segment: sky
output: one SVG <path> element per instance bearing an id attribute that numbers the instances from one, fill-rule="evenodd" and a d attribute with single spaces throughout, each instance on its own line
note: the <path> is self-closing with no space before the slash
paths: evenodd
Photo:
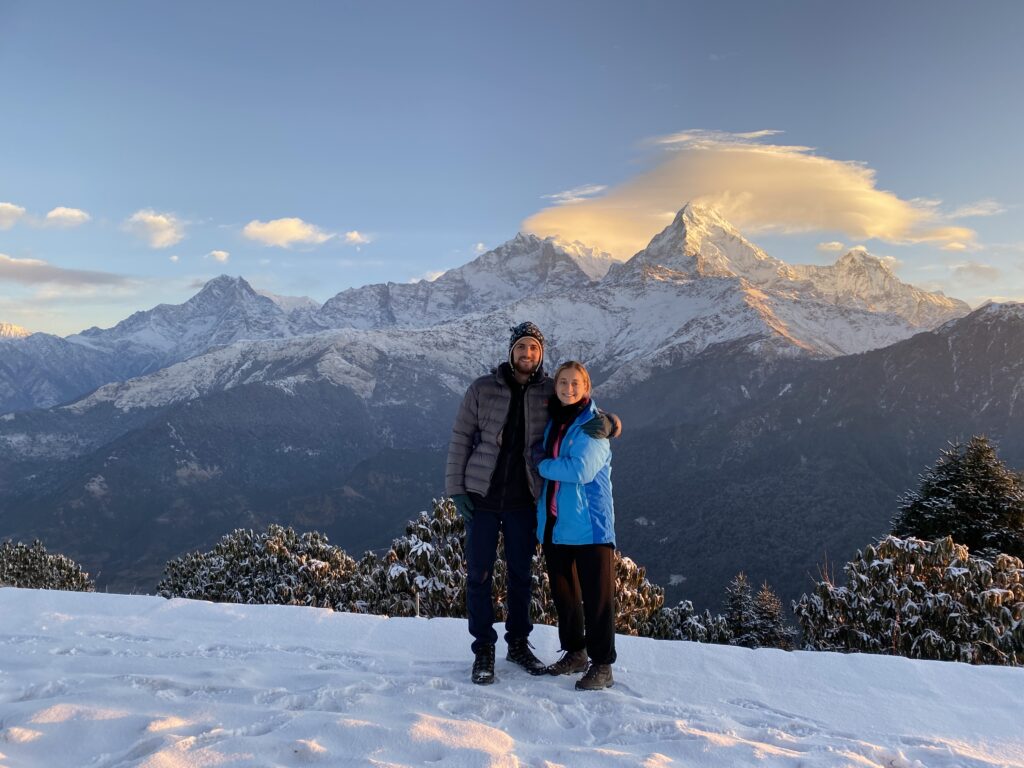
<path id="1" fill-rule="evenodd" d="M 260 290 L 324 300 L 347 288 L 375 282 L 429 279 L 525 231 L 583 242 L 625 259 L 641 248 L 690 200 L 712 205 L 769 254 L 792 263 L 830 263 L 856 245 L 888 260 L 903 280 L 978 304 L 988 300 L 1024 300 L 1024 131 L 1023 4 L 1010 0 L 987 2 L 742 3 L 738 2 L 264 2 L 94 3 L 0 0 L 0 321 L 64 336 L 91 326 L 109 327 L 135 311 L 187 299 L 218 274 L 241 275 Z"/>
<path id="2" fill-rule="evenodd" d="M 137 766 L 144 768 L 303 766 L 446 766 L 450 768 L 564 767 L 729 768 L 740 766 L 831 768 L 1024 768 L 1024 740 L 1020 728 L 1023 669 L 867 655 L 743 648 L 618 636 L 614 687 L 598 692 L 576 692 L 573 676 L 533 677 L 505 660 L 499 643 L 493 686 L 471 684 L 469 638 L 464 620 L 378 617 L 295 607 L 217 604 L 155 597 L 2 588 L 0 592 L 2 670 L 0 674 L 0 768 L 60 768 L 64 766 Z M 557 628 L 539 625 L 531 636 L 541 658 L 555 660 L 558 647 Z"/>

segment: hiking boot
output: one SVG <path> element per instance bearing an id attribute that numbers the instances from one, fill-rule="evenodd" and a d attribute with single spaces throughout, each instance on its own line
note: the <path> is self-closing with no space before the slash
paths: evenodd
<path id="1" fill-rule="evenodd" d="M 576 682 L 575 686 L 576 690 L 599 690 L 611 687 L 613 683 L 612 669 L 610 664 L 597 664 L 591 663 L 585 674 Z"/>
<path id="2" fill-rule="evenodd" d="M 495 680 L 494 670 L 495 656 L 495 649 L 493 645 L 485 645 L 475 652 L 475 657 L 472 669 L 472 682 L 475 684 L 492 684 Z"/>
<path id="3" fill-rule="evenodd" d="M 508 641 L 508 645 L 507 660 L 511 661 L 520 666 L 533 675 L 540 675 L 546 672 L 546 665 L 539 659 L 533 653 L 527 638 L 516 638 Z"/>
<path id="4" fill-rule="evenodd" d="M 588 665 L 588 658 L 585 650 L 582 649 L 577 651 L 565 652 L 561 658 L 547 667 L 545 671 L 551 675 L 561 675 L 578 673 L 586 670 Z"/>

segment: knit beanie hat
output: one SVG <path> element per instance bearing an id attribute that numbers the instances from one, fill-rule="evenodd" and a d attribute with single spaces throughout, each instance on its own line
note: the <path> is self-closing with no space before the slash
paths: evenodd
<path id="1" fill-rule="evenodd" d="M 534 323 L 527 321 L 511 328 L 511 334 L 509 344 L 509 353 L 508 357 L 510 365 L 513 364 L 512 354 L 512 350 L 517 341 L 525 337 L 530 337 L 536 340 L 541 346 L 541 360 L 538 369 L 543 362 L 543 355 L 545 342 L 543 333 L 540 330 Z"/>

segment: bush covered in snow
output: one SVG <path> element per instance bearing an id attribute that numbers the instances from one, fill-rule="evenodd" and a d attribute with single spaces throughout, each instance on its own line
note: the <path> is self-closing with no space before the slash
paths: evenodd
<path id="1" fill-rule="evenodd" d="M 326 537 L 316 531 L 299 535 L 292 529 L 270 524 L 266 532 L 238 529 L 227 535 L 208 553 L 194 552 L 166 563 L 164 578 L 157 587 L 158 594 L 165 597 L 181 597 L 231 603 L 297 605 L 332 608 L 349 603 L 350 576 L 356 571 L 356 562 L 340 548 L 330 545 Z"/>
<path id="2" fill-rule="evenodd" d="M 297 534 L 293 529 L 272 525 L 263 533 L 240 529 L 224 537 L 210 552 L 189 554 L 168 563 L 157 593 L 166 597 L 183 597 L 221 602 L 286 604 L 328 607 L 336 610 L 393 616 L 466 617 L 465 525 L 450 499 L 434 500 L 431 511 L 421 513 L 380 557 L 369 551 L 357 562 L 319 533 Z M 671 608 L 664 608 L 664 590 L 647 579 L 645 569 L 617 551 L 615 555 L 616 595 L 616 631 L 623 634 L 729 644 L 733 636 L 724 616 L 696 615 L 688 601 Z M 538 549 L 532 561 L 531 617 L 538 624 L 558 623 L 542 553 Z M 496 621 L 504 621 L 506 614 L 507 570 L 502 556 L 503 546 L 500 537 L 493 577 Z M 758 644 L 784 646 L 759 639 Z"/>
<path id="3" fill-rule="evenodd" d="M 34 589 L 47 589 L 86 592 L 92 592 L 95 588 L 94 584 L 78 564 L 66 556 L 59 554 L 49 554 L 39 540 L 35 540 L 31 545 L 6 541 L 0 544 L 0 586 L 7 586 Z"/>
<path id="4" fill-rule="evenodd" d="M 933 542 L 888 537 L 859 553 L 845 566 L 846 586 L 839 586 L 827 578 L 793 605 L 809 649 L 865 652 L 900 655 L 915 658 L 981 663 L 1019 665 L 1024 663 L 1024 572 L 1021 560 L 1003 553 L 991 561 L 971 556 L 967 547 L 948 537 Z"/>

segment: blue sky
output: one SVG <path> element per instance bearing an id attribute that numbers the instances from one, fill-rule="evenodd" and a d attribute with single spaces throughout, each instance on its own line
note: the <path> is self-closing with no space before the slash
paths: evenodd
<path id="1" fill-rule="evenodd" d="M 726 2 L 371 2 L 63 3 L 0 1 L 0 69 L 5 79 L 0 134 L 0 320 L 59 334 L 115 323 L 135 310 L 186 299 L 217 273 L 242 275 L 260 289 L 323 300 L 346 288 L 371 282 L 414 280 L 462 264 L 525 228 L 591 242 L 621 256 L 661 228 L 664 217 L 693 198 L 717 205 L 751 239 L 786 261 L 828 263 L 854 244 L 891 259 L 901 278 L 978 304 L 988 298 L 1024 299 L 1024 229 L 1021 225 L 1024 119 L 1024 4 L 1013 2 L 730 3 Z"/>

